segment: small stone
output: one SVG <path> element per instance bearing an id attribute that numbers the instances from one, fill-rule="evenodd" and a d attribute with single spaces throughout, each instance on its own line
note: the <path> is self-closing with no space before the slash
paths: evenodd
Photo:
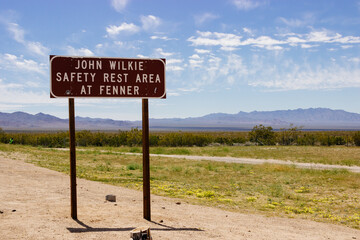
<path id="1" fill-rule="evenodd" d="M 16 212 L 15 208 L 13 211 L 12 209 L 12 212 Z"/>
<path id="2" fill-rule="evenodd" d="M 228 215 L 225 216 L 228 217 Z"/>
<path id="3" fill-rule="evenodd" d="M 106 195 L 106 200 L 112 202 L 116 202 L 116 196 L 114 195 Z"/>
<path id="4" fill-rule="evenodd" d="M 251 232 L 251 230 L 248 230 L 248 232 Z"/>
<path id="5" fill-rule="evenodd" d="M 163 220 L 160 220 L 160 223 L 163 223 Z"/>
<path id="6" fill-rule="evenodd" d="M 5 212 L 1 211 L 0 210 L 0 214 L 3 214 Z"/>
<path id="7" fill-rule="evenodd" d="M 176 202 L 177 205 L 180 205 L 182 203 L 180 202 Z"/>
<path id="8" fill-rule="evenodd" d="M 165 207 L 162 207 L 162 209 L 165 209 Z"/>

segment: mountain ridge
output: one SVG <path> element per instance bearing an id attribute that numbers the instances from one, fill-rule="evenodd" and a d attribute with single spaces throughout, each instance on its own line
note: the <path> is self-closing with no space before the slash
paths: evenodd
<path id="1" fill-rule="evenodd" d="M 177 118 L 150 119 L 150 128 L 154 129 L 175 130 L 187 129 L 196 130 L 212 129 L 219 130 L 242 130 L 251 129 L 256 125 L 262 124 L 267 126 L 271 126 L 276 129 L 288 127 L 292 124 L 305 129 L 360 129 L 360 114 L 348 112 L 343 110 L 334 110 L 327 108 L 311 108 L 305 109 L 299 108 L 292 110 L 258 111 L 246 112 L 240 111 L 234 114 L 224 113 L 212 113 L 199 117 Z M 5 130 L 68 130 L 68 119 L 62 119 L 55 116 L 40 112 L 36 114 L 31 114 L 19 111 L 11 113 L 4 113 L 0 112 L 0 127 Z M 137 127 L 141 128 L 141 121 L 129 121 L 115 120 L 108 118 L 94 118 L 75 116 L 76 130 L 126 130 Z"/>

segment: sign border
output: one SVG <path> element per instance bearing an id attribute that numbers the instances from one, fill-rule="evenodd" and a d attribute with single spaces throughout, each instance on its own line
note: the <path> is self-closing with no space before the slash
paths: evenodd
<path id="1" fill-rule="evenodd" d="M 166 97 L 166 59 L 164 58 L 130 58 L 110 57 L 105 57 L 85 56 L 75 56 L 55 55 L 49 55 L 50 59 L 49 67 L 50 73 L 50 98 L 61 98 L 65 99 L 74 98 L 80 98 L 84 99 L 89 98 L 104 98 L 104 99 L 109 98 L 113 98 L 122 99 L 120 98 L 127 99 L 165 99 Z M 58 57 L 73 58 L 84 58 L 105 59 L 120 59 L 133 60 L 131 59 L 149 61 L 149 60 L 153 61 L 155 60 L 160 61 L 163 63 L 164 67 L 164 93 L 162 96 L 158 97 L 119 97 L 113 96 L 109 97 L 95 96 L 56 96 L 52 91 L 52 60 Z"/>

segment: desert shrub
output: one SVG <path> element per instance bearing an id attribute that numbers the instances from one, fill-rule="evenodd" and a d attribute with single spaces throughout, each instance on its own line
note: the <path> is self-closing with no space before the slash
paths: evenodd
<path id="1" fill-rule="evenodd" d="M 142 143 L 142 131 L 137 128 L 134 128 L 127 132 L 127 145 L 130 146 L 134 146 L 141 145 Z"/>
<path id="2" fill-rule="evenodd" d="M 299 128 L 291 124 L 289 128 L 288 129 L 284 128 L 280 129 L 279 140 L 278 138 L 278 143 L 282 145 L 290 145 L 297 144 L 297 141 L 299 137 Z"/>
<path id="3" fill-rule="evenodd" d="M 82 131 L 76 132 L 76 137 L 75 135 L 76 142 L 78 146 L 88 146 L 93 145 L 93 135 L 90 131 L 84 130 Z"/>
<path id="4" fill-rule="evenodd" d="M 259 126 L 256 125 L 251 131 L 249 134 L 250 140 L 252 142 L 254 142 L 260 145 L 274 145 L 275 143 L 275 135 L 271 126 L 267 127 L 264 126 L 260 124 Z"/>
<path id="5" fill-rule="evenodd" d="M 344 137 L 340 136 L 336 136 L 334 140 L 335 144 L 338 145 L 345 145 L 346 143 L 346 141 Z"/>
<path id="6" fill-rule="evenodd" d="M 354 144 L 357 146 L 360 146 L 360 131 L 359 131 L 355 132 L 355 133 L 353 137 Z"/>
<path id="7" fill-rule="evenodd" d="M 0 128 L 0 143 L 7 143 L 8 140 L 7 137 L 6 133 L 4 132 L 2 128 Z"/>

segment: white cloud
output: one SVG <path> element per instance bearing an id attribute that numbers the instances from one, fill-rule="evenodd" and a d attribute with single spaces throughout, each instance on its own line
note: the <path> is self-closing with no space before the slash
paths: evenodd
<path id="1" fill-rule="evenodd" d="M 246 66 L 244 65 L 243 60 L 239 55 L 233 54 L 231 54 L 227 56 L 227 61 L 219 70 L 220 74 L 226 78 L 228 83 L 233 84 L 235 81 L 235 79 L 240 78 L 248 74 L 248 71 Z"/>
<path id="2" fill-rule="evenodd" d="M 125 32 L 131 34 L 132 34 L 136 33 L 140 31 L 140 28 L 134 24 L 133 23 L 129 23 L 129 24 L 125 22 L 118 26 L 112 25 L 111 25 L 108 27 L 106 27 L 106 30 L 110 37 L 115 37 L 121 33 L 121 32 Z"/>
<path id="3" fill-rule="evenodd" d="M 0 104 L 2 103 L 11 105 L 15 105 L 14 104 L 18 106 L 19 104 L 24 105 L 40 104 L 42 105 L 45 103 L 50 103 L 50 99 L 49 94 L 50 93 L 42 91 L 40 92 L 36 92 L 26 89 L 20 88 L 8 88 L 6 89 L 0 88 Z"/>
<path id="4" fill-rule="evenodd" d="M 20 43 L 25 43 L 25 37 L 24 39 L 25 34 L 24 30 L 16 23 L 8 23 L 8 30 L 11 34 L 14 40 Z"/>
<path id="5" fill-rule="evenodd" d="M 8 102 L 7 102 L 3 104 L 1 102 L 0 105 L 0 109 L 3 111 L 20 111 L 18 110 L 24 107 L 24 105 L 10 103 Z"/>
<path id="6" fill-rule="evenodd" d="M 125 45 L 124 42 L 120 41 L 114 41 L 114 44 L 118 46 L 123 47 Z"/>
<path id="7" fill-rule="evenodd" d="M 201 90 L 198 88 L 192 87 L 194 88 L 179 88 L 176 90 L 183 92 L 198 92 Z"/>
<path id="8" fill-rule="evenodd" d="M 156 36 L 154 35 L 150 37 L 152 40 L 156 40 L 159 39 L 167 41 L 172 40 L 179 40 L 176 38 L 170 38 L 166 36 Z"/>
<path id="9" fill-rule="evenodd" d="M 279 20 L 285 24 L 292 27 L 297 27 L 302 26 L 304 25 L 303 21 L 302 21 L 298 19 L 286 19 L 282 17 L 280 17 Z"/>
<path id="10" fill-rule="evenodd" d="M 299 43 L 306 43 L 307 41 L 298 37 L 294 36 L 290 37 L 288 37 L 286 41 L 290 44 L 294 44 L 297 45 Z"/>
<path id="11" fill-rule="evenodd" d="M 210 50 L 200 49 L 195 49 L 195 52 L 201 54 L 209 54 L 211 51 Z"/>
<path id="12" fill-rule="evenodd" d="M 73 56 L 94 56 L 94 53 L 90 50 L 86 48 L 75 49 L 75 48 L 71 46 L 67 46 L 67 49 L 66 50 L 68 55 Z"/>
<path id="13" fill-rule="evenodd" d="M 356 63 L 360 63 L 360 58 L 358 57 L 353 57 L 355 58 L 350 58 L 349 61 Z"/>
<path id="14" fill-rule="evenodd" d="M 345 37 L 338 33 L 333 33 L 327 30 L 323 30 L 321 31 L 313 31 L 308 34 L 304 35 L 306 41 L 309 42 L 314 42 L 333 43 L 352 44 L 360 43 L 360 37 L 352 36 L 345 36 Z"/>
<path id="15" fill-rule="evenodd" d="M 225 86 L 232 85 L 243 78 L 248 75 L 248 69 L 244 63 L 242 57 L 236 54 L 230 53 L 220 57 L 213 55 L 200 55 L 195 54 L 189 57 L 189 65 L 192 70 L 192 77 L 191 86 L 195 86 L 195 87 L 200 89 L 205 87 L 214 85 L 219 86 Z"/>
<path id="16" fill-rule="evenodd" d="M 147 15 L 149 16 L 141 16 L 140 19 L 142 23 L 142 28 L 146 31 L 148 31 L 156 29 L 161 23 L 160 17 L 159 19 L 158 17 L 151 15 Z"/>
<path id="17" fill-rule="evenodd" d="M 129 1 L 130 0 L 111 0 L 111 4 L 114 9 L 118 12 L 122 12 L 125 8 Z"/>
<path id="18" fill-rule="evenodd" d="M 198 92 L 202 91 L 198 88 L 196 87 L 192 87 L 190 88 L 177 88 L 176 90 L 172 89 L 168 89 L 167 91 L 167 95 L 172 96 L 179 96 L 190 93 L 194 92 Z"/>
<path id="19" fill-rule="evenodd" d="M 308 43 L 309 42 L 330 42 L 334 40 L 335 38 L 339 38 L 340 36 L 341 35 L 330 36 L 330 33 L 326 31 L 313 31 L 306 35 Z"/>
<path id="20" fill-rule="evenodd" d="M 238 49 L 234 47 L 228 47 L 222 46 L 220 49 L 224 51 L 234 51 Z"/>
<path id="21" fill-rule="evenodd" d="M 166 62 L 166 64 L 174 64 L 181 63 L 184 61 L 181 59 L 167 59 Z"/>
<path id="22" fill-rule="evenodd" d="M 243 30 L 244 32 L 251 36 L 254 36 L 253 30 L 252 30 L 248 28 L 244 27 Z"/>
<path id="23" fill-rule="evenodd" d="M 197 54 L 194 54 L 188 58 L 192 59 L 200 59 L 200 56 Z"/>
<path id="24" fill-rule="evenodd" d="M 209 32 L 205 32 L 197 31 L 198 37 L 191 36 L 188 40 L 188 41 L 192 42 L 193 47 L 194 46 L 213 46 L 234 47 L 242 45 L 240 39 L 243 37 L 228 33 Z"/>
<path id="25" fill-rule="evenodd" d="M 166 66 L 166 70 L 171 71 L 183 71 L 184 69 L 185 68 L 181 66 L 177 66 L 169 65 L 170 66 Z"/>
<path id="26" fill-rule="evenodd" d="M 43 75 L 47 74 L 46 73 L 47 66 L 44 64 L 33 61 L 35 60 L 24 59 L 23 56 L 17 57 L 16 55 L 8 54 L 0 54 L 0 63 L 3 68 L 10 70 L 21 71 L 25 71 L 39 73 Z"/>
<path id="27" fill-rule="evenodd" d="M 25 31 L 16 23 L 9 22 L 5 24 L 7 24 L 7 28 L 8 30 L 11 34 L 14 40 L 22 44 L 32 53 L 37 54 L 35 55 L 46 56 L 51 51 L 39 42 L 27 41 L 25 38 Z"/>
<path id="28" fill-rule="evenodd" d="M 29 50 L 34 53 L 38 55 L 45 56 L 47 56 L 49 54 L 50 50 L 42 45 L 41 43 L 37 42 L 28 42 L 26 45 Z"/>
<path id="29" fill-rule="evenodd" d="M 201 67 L 203 64 L 204 60 L 197 54 L 193 54 L 193 55 L 189 57 L 189 61 L 190 67 L 195 68 Z"/>
<path id="30" fill-rule="evenodd" d="M 199 26 L 205 24 L 203 23 L 208 22 L 216 19 L 220 17 L 219 16 L 212 13 L 202 13 L 204 14 L 197 15 L 194 17 L 195 23 L 195 24 Z"/>
<path id="31" fill-rule="evenodd" d="M 302 44 L 301 43 L 301 48 L 305 48 L 304 49 L 308 48 L 312 48 L 317 46 L 319 45 Z"/>
<path id="32" fill-rule="evenodd" d="M 194 68 L 198 68 L 201 67 L 204 61 L 202 59 L 196 60 L 198 59 L 189 59 L 189 61 L 190 67 Z"/>
<path id="33" fill-rule="evenodd" d="M 279 40 L 274 39 L 268 36 L 261 36 L 257 38 L 251 38 L 247 39 L 241 43 L 239 44 L 242 45 L 250 45 L 267 46 L 274 45 L 285 44 L 286 42 Z"/>
<path id="34" fill-rule="evenodd" d="M 15 89 L 22 88 L 23 86 L 22 84 L 12 83 L 4 83 L 4 82 L 1 78 L 0 80 L 0 90 L 7 90 L 15 88 Z"/>
<path id="35" fill-rule="evenodd" d="M 264 1 L 248 0 L 232 0 L 232 3 L 240 10 L 250 10 L 258 7 L 266 3 Z"/>
<path id="36" fill-rule="evenodd" d="M 237 36 L 239 35 L 232 34 L 213 32 L 203 32 L 197 31 L 199 37 L 193 37 L 188 38 L 188 41 L 192 42 L 192 45 L 197 46 L 220 46 L 220 49 L 226 51 L 232 51 L 236 50 L 236 47 L 250 45 L 257 47 L 264 48 L 270 50 L 280 50 L 283 48 L 275 45 L 285 44 L 287 42 L 283 41 L 274 39 L 268 36 L 261 36 L 257 38 L 249 38 L 243 41 L 241 41 L 242 36 Z"/>
<path id="37" fill-rule="evenodd" d="M 183 71 L 184 69 L 184 67 L 180 65 L 181 63 L 182 65 L 183 61 L 184 60 L 180 59 L 171 58 L 166 60 L 166 69 L 170 71 Z"/>
<path id="38" fill-rule="evenodd" d="M 305 27 L 303 26 L 313 25 L 313 24 L 316 20 L 315 21 L 315 16 L 313 13 L 307 12 L 309 13 L 304 14 L 302 18 L 300 19 L 287 19 L 283 17 L 278 18 L 280 22 L 281 22 L 290 27 Z"/>
<path id="39" fill-rule="evenodd" d="M 164 57 L 168 57 L 174 55 L 174 53 L 168 52 L 164 52 L 162 48 L 159 48 L 155 49 L 156 54 Z"/>
<path id="40" fill-rule="evenodd" d="M 249 85 L 256 87 L 263 87 L 268 89 L 277 91 L 300 90 L 327 90 L 354 87 L 360 87 L 360 69 L 339 66 L 334 62 L 328 67 L 319 68 L 308 65 L 300 65 L 292 63 L 287 64 L 290 66 L 282 66 L 276 67 L 264 66 L 261 70 L 261 76 L 254 77 L 250 77 Z"/>
<path id="41" fill-rule="evenodd" d="M 279 50 L 283 50 L 283 47 L 275 45 L 254 45 L 254 46 L 267 49 L 268 50 L 273 50 L 277 51 Z"/>
<path id="42" fill-rule="evenodd" d="M 140 54 L 138 54 L 137 57 L 140 58 L 148 58 L 150 57 Z"/>
<path id="43" fill-rule="evenodd" d="M 300 43 L 303 48 L 315 47 L 322 43 L 326 43 L 330 44 L 334 43 L 339 44 L 346 44 L 343 46 L 347 46 L 350 44 L 360 44 L 360 37 L 356 36 L 343 36 L 338 33 L 334 33 L 326 30 L 312 31 L 306 34 L 301 34 L 291 33 L 279 35 L 275 38 L 268 36 L 260 36 L 256 38 L 251 37 L 243 40 L 242 36 L 230 33 L 206 32 L 197 31 L 197 36 L 191 36 L 186 40 L 192 43 L 192 46 L 219 46 L 221 50 L 228 51 L 234 51 L 237 47 L 244 46 L 252 46 L 262 48 L 269 50 L 283 50 L 283 45 L 296 46 Z M 345 50 L 347 47 L 343 47 Z"/>
<path id="44" fill-rule="evenodd" d="M 170 97 L 171 95 L 173 97 L 180 96 L 180 94 L 176 92 L 168 92 L 168 90 L 166 94 Z"/>

